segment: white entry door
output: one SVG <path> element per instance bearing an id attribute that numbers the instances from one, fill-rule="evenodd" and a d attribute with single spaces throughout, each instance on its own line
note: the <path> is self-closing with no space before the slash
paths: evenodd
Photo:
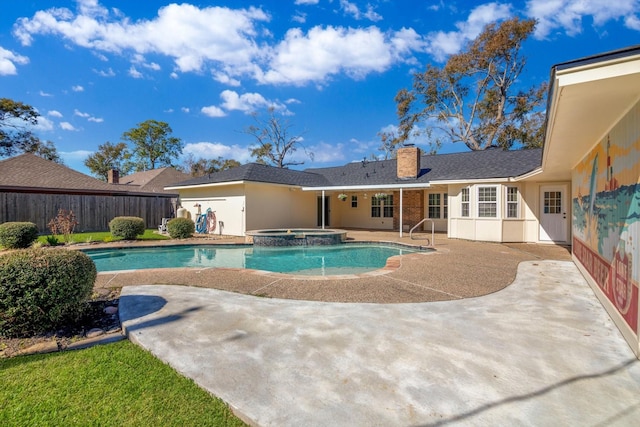
<path id="1" fill-rule="evenodd" d="M 539 240 L 566 243 L 567 241 L 567 227 L 568 221 L 566 193 L 566 186 L 541 186 L 540 221 L 540 225 Z"/>

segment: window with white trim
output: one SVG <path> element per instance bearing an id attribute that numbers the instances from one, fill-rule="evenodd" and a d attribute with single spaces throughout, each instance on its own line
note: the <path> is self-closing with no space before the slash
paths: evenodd
<path id="1" fill-rule="evenodd" d="M 393 218 L 393 209 L 394 211 L 393 203 L 393 195 L 388 195 L 383 201 L 384 206 L 383 211 L 383 217 L 389 218 Z"/>
<path id="2" fill-rule="evenodd" d="M 352 195 L 351 198 L 351 207 L 353 208 L 357 208 L 358 206 L 358 202 L 357 195 Z"/>
<path id="3" fill-rule="evenodd" d="M 468 187 L 461 189 L 461 217 L 469 217 L 470 215 L 470 199 L 469 194 L 470 192 Z"/>
<path id="4" fill-rule="evenodd" d="M 446 219 L 448 218 L 448 193 L 444 193 L 443 196 L 443 218 Z"/>
<path id="5" fill-rule="evenodd" d="M 371 217 L 381 217 L 381 211 L 382 199 L 377 198 L 372 196 L 371 201 Z"/>
<path id="6" fill-rule="evenodd" d="M 518 188 L 516 187 L 510 186 L 506 188 L 506 218 L 519 218 L 519 203 Z"/>
<path id="7" fill-rule="evenodd" d="M 448 219 L 448 193 L 429 193 L 427 202 L 427 217 L 431 219 Z"/>
<path id="8" fill-rule="evenodd" d="M 494 186 L 482 186 L 478 188 L 478 217 L 483 218 L 497 218 L 497 188 Z"/>
<path id="9" fill-rule="evenodd" d="M 393 195 L 388 195 L 382 198 L 371 197 L 371 217 L 378 217 L 393 218 L 393 210 L 394 212 L 393 203 Z"/>
<path id="10" fill-rule="evenodd" d="M 440 193 L 429 193 L 428 196 L 428 218 L 433 219 L 438 219 L 441 217 L 440 212 L 441 207 L 440 206 Z"/>

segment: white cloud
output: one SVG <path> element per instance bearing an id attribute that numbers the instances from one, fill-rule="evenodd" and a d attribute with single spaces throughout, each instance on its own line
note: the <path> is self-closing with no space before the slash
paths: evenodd
<path id="1" fill-rule="evenodd" d="M 225 145 L 221 143 L 203 142 L 199 142 L 195 143 L 186 143 L 183 149 L 183 155 L 187 155 L 192 154 L 195 158 L 216 159 L 219 157 L 226 159 L 234 159 L 241 163 L 245 163 L 251 160 L 250 152 L 248 148 L 237 145 Z"/>
<path id="2" fill-rule="evenodd" d="M 638 0 L 618 0 L 614 1 L 598 0 L 528 0 L 526 7 L 526 14 L 530 17 L 537 19 L 538 23 L 535 33 L 536 38 L 543 39 L 556 30 L 562 31 L 569 35 L 574 36 L 582 32 L 583 21 L 584 17 L 592 17 L 594 26 L 602 26 L 612 20 L 622 20 L 629 29 L 640 30 L 640 23 L 636 14 L 640 11 Z"/>
<path id="3" fill-rule="evenodd" d="M 313 161 L 316 163 L 331 163 L 345 161 L 346 157 L 344 150 L 344 144 L 340 143 L 336 144 L 330 144 L 323 142 L 306 148 L 313 154 Z M 308 161 L 309 159 L 304 150 L 300 149 L 294 153 L 294 160 L 303 161 Z"/>
<path id="4" fill-rule="evenodd" d="M 46 114 L 52 117 L 60 118 L 63 117 L 62 113 L 56 110 L 51 110 Z"/>
<path id="5" fill-rule="evenodd" d="M 291 20 L 294 22 L 301 24 L 304 24 L 306 21 L 307 15 L 306 13 L 298 12 L 296 14 L 292 16 Z"/>
<path id="6" fill-rule="evenodd" d="M 378 13 L 376 13 L 372 5 L 368 4 L 365 12 L 360 11 L 359 7 L 354 3 L 350 2 L 347 0 L 340 0 L 340 6 L 346 15 L 350 15 L 357 20 L 366 19 L 370 20 L 374 22 L 379 21 L 383 19 Z"/>
<path id="7" fill-rule="evenodd" d="M 202 107 L 201 112 L 207 116 L 215 118 L 223 117 L 227 115 L 226 114 L 223 110 L 216 106 L 210 106 Z"/>
<path id="8" fill-rule="evenodd" d="M 134 78 L 138 79 L 143 77 L 142 73 L 137 70 L 134 66 L 131 66 L 128 72 L 129 75 Z"/>
<path id="9" fill-rule="evenodd" d="M 637 16 L 633 15 L 632 15 L 625 18 L 625 26 L 630 29 L 638 31 L 640 31 L 640 20 Z"/>
<path id="10" fill-rule="evenodd" d="M 456 23 L 456 31 L 445 32 L 441 31 L 432 33 L 428 36 L 428 46 L 427 51 L 438 61 L 443 61 L 447 56 L 459 53 L 464 44 L 473 39 L 482 31 L 487 24 L 507 19 L 511 16 L 511 6 L 508 4 L 488 3 L 474 8 L 469 15 L 466 21 Z"/>
<path id="11" fill-rule="evenodd" d="M 84 87 L 80 85 L 76 85 L 72 87 L 72 90 L 75 92 L 82 92 L 84 91 Z"/>
<path id="12" fill-rule="evenodd" d="M 213 79 L 218 82 L 224 84 L 231 86 L 236 87 L 240 86 L 241 82 L 237 79 L 233 78 L 227 74 L 222 72 L 215 71 L 212 74 Z"/>
<path id="13" fill-rule="evenodd" d="M 53 97 L 53 94 L 48 93 L 41 90 L 40 89 L 39 94 L 40 96 L 45 97 Z"/>
<path id="14" fill-rule="evenodd" d="M 30 60 L 26 57 L 5 49 L 0 46 L 0 76 L 5 75 L 16 75 L 17 71 L 16 64 L 21 65 L 26 65 Z"/>
<path id="15" fill-rule="evenodd" d="M 32 17 L 19 19 L 14 26 L 14 34 L 25 46 L 31 44 L 35 36 L 50 35 L 61 38 L 68 44 L 90 49 L 96 55 L 113 54 L 130 56 L 133 66 L 127 71 L 132 77 L 141 78 L 141 68 L 159 70 L 161 66 L 154 62 L 147 63 L 144 58 L 151 55 L 170 57 L 176 65 L 170 76 L 178 79 L 178 73 L 210 71 L 215 81 L 238 88 L 242 79 L 248 77 L 260 83 L 303 85 L 310 83 L 322 85 L 335 74 L 345 74 L 351 78 L 360 79 L 373 72 L 383 72 L 397 62 L 415 61 L 411 52 L 425 44 L 412 29 L 383 32 L 380 28 L 313 27 L 305 33 L 300 29 L 290 29 L 282 40 L 271 46 L 260 40 L 272 40 L 273 36 L 264 24 L 272 18 L 260 8 L 199 7 L 189 4 L 170 4 L 160 8 L 154 18 L 134 20 L 113 9 L 108 10 L 96 0 L 82 0 L 74 11 L 64 8 L 54 8 L 38 11 Z M 354 8 L 355 3 L 343 1 L 343 6 L 359 19 L 377 20 L 381 18 L 371 6 Z M 115 70 L 93 70 L 103 77 L 115 76 Z M 297 5 L 316 5 L 318 0 L 298 0 Z"/>
<path id="16" fill-rule="evenodd" d="M 319 3 L 319 0 L 295 0 L 294 3 L 296 5 L 315 5 Z"/>
<path id="17" fill-rule="evenodd" d="M 179 76 L 176 72 L 172 72 L 171 74 L 170 72 L 170 77 L 173 79 L 178 79 L 179 77 Z"/>
<path id="18" fill-rule="evenodd" d="M 90 122 L 101 123 L 104 121 L 102 118 L 98 118 L 91 115 L 91 114 L 74 109 L 74 116 L 85 118 Z"/>
<path id="19" fill-rule="evenodd" d="M 69 131 L 77 131 L 77 130 L 71 123 L 67 122 L 60 122 L 59 126 L 64 130 Z"/>
<path id="20" fill-rule="evenodd" d="M 103 77 L 114 77 L 116 74 L 111 67 L 106 70 L 93 70 L 94 72 Z"/>
<path id="21" fill-rule="evenodd" d="M 41 116 L 40 115 L 37 119 L 37 123 L 34 128 L 38 131 L 46 132 L 47 131 L 51 131 L 53 130 L 55 126 L 53 122 L 45 117 Z"/>
<path id="22" fill-rule="evenodd" d="M 133 21 L 119 13 L 109 12 L 96 1 L 82 0 L 76 14 L 67 8 L 53 8 L 37 12 L 32 18 L 20 18 L 14 26 L 14 35 L 26 46 L 31 44 L 35 35 L 44 34 L 58 35 L 79 46 L 103 52 L 120 54 L 127 51 L 137 54 L 159 54 L 172 57 L 181 72 L 200 71 L 206 61 L 216 62 L 241 68 L 260 53 L 260 48 L 252 38 L 257 35 L 256 24 L 269 20 L 269 16 L 259 8 L 235 9 L 224 7 L 207 7 L 201 8 L 188 4 L 170 4 L 159 9 L 157 17 L 151 20 Z"/>
<path id="23" fill-rule="evenodd" d="M 181 111 L 185 113 L 189 113 L 190 112 L 190 108 L 186 107 L 182 107 L 181 110 Z"/>
<path id="24" fill-rule="evenodd" d="M 274 50 L 274 55 L 268 71 L 260 78 L 263 83 L 283 83 L 301 85 L 311 82 L 323 83 L 332 75 L 344 73 L 355 79 L 360 79 L 372 72 L 382 72 L 388 69 L 395 60 L 400 60 L 405 52 L 406 47 L 396 43 L 397 37 L 406 35 L 406 30 L 396 33 L 384 34 L 376 27 L 372 27 L 357 29 L 331 26 L 324 28 L 317 26 L 311 29 L 305 34 L 299 29 L 290 29 L 286 34 L 285 38 Z M 399 45 L 404 51 L 398 51 Z"/>

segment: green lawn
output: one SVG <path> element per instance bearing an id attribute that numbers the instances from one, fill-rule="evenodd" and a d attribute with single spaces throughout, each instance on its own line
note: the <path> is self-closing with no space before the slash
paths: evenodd
<path id="1" fill-rule="evenodd" d="M 88 232 L 84 233 L 75 233 L 71 235 L 71 242 L 80 243 L 114 241 L 123 240 L 119 238 L 113 238 L 110 232 Z M 147 229 L 143 235 L 137 237 L 137 240 L 166 240 L 171 238 L 167 235 L 161 235 L 157 233 L 155 229 Z M 50 235 L 38 236 L 38 241 L 44 244 L 47 244 L 47 239 Z M 55 236 L 62 245 L 64 240 L 62 235 L 56 235 Z"/>
<path id="2" fill-rule="evenodd" d="M 115 343 L 97 346 L 88 349 L 39 355 L 23 356 L 0 360 L 0 426 L 48 425 L 153 426 L 245 426 L 243 422 L 234 416 L 226 404 L 200 388 L 192 381 L 180 375 L 174 370 L 131 342 L 126 340 Z"/>

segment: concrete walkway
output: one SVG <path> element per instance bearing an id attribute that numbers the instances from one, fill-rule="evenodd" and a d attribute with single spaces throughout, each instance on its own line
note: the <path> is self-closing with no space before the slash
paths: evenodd
<path id="1" fill-rule="evenodd" d="M 514 284 L 487 296 L 450 301 L 398 304 L 331 303 L 262 298 L 212 289 L 167 285 L 124 286 L 120 300 L 120 316 L 128 337 L 227 403 L 248 423 L 263 426 L 286 426 L 541 425 L 585 426 L 638 425 L 640 418 L 640 362 L 635 357 L 572 262 L 565 261 L 527 261 L 520 264 Z"/>

